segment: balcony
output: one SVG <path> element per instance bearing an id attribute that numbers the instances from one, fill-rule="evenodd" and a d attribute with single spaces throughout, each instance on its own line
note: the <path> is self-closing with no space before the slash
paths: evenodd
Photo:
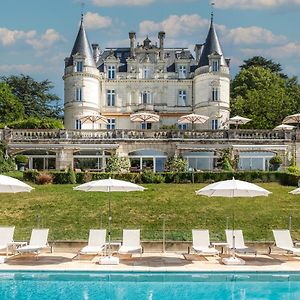
<path id="1" fill-rule="evenodd" d="M 99 143 L 114 143 L 130 141 L 155 141 L 168 142 L 172 141 L 185 142 L 211 142 L 222 143 L 229 142 L 234 143 L 238 142 L 251 143 L 270 143 L 274 142 L 278 143 L 291 142 L 296 139 L 296 131 L 290 132 L 267 130 L 196 130 L 192 131 L 170 130 L 124 130 L 120 129 L 112 130 L 46 130 L 38 129 L 34 130 L 14 129 L 3 129 L 0 133 L 0 138 L 8 143 L 38 143 L 45 144 L 49 143 L 53 144 L 66 143 L 74 144 L 85 143 L 95 144 Z"/>

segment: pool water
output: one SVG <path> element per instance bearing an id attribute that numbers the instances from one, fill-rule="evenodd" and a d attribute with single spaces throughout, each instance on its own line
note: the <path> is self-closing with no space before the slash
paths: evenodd
<path id="1" fill-rule="evenodd" d="M 38 272 L 20 271 L 16 272 L 12 271 L 2 272 L 0 274 L 0 299 L 29 299 L 33 300 L 54 299 L 100 299 L 153 300 L 208 299 L 252 300 L 259 299 L 285 300 L 300 299 L 300 272 L 258 273 L 254 272 L 250 273 L 241 272 L 231 273 L 227 272 L 197 273 L 179 273 L 171 272 L 165 273 L 155 272 L 151 273 L 133 272 L 52 272 L 42 271 Z"/>

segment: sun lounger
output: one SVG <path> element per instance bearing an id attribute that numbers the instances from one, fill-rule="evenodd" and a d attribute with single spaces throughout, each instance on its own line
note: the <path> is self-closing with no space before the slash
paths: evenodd
<path id="1" fill-rule="evenodd" d="M 242 254 L 257 254 L 257 252 L 255 249 L 247 247 L 244 242 L 243 234 L 242 230 L 234 230 L 234 232 L 233 234 L 233 230 L 225 230 L 227 244 L 229 249 L 233 250 L 233 236 L 235 239 L 235 245 L 234 249 L 235 253 Z"/>
<path id="2" fill-rule="evenodd" d="M 197 254 L 204 255 L 217 255 L 220 253 L 219 252 L 216 248 L 212 247 L 211 247 L 209 235 L 209 231 L 207 230 L 192 230 L 192 235 L 193 243 L 192 248 Z"/>
<path id="3" fill-rule="evenodd" d="M 13 238 L 14 232 L 15 227 L 0 227 L 0 251 L 6 250 L 5 251 L 7 255 L 8 253 L 8 245 L 13 242 Z"/>
<path id="4" fill-rule="evenodd" d="M 106 229 L 90 229 L 89 234 L 89 236 L 88 245 L 84 247 L 78 252 L 78 256 L 85 254 L 98 254 L 104 251 L 105 250 L 106 238 Z"/>
<path id="5" fill-rule="evenodd" d="M 273 230 L 272 229 L 275 240 L 275 245 L 276 247 L 293 254 L 296 255 L 300 255 L 300 248 L 295 247 L 291 237 L 290 231 L 288 230 Z M 271 253 L 271 246 L 269 252 Z"/>
<path id="6" fill-rule="evenodd" d="M 20 254 L 30 253 L 38 255 L 42 249 L 49 247 L 47 239 L 48 239 L 48 235 L 49 229 L 33 229 L 31 235 L 30 241 L 28 245 L 18 248 L 17 251 Z"/>
<path id="7" fill-rule="evenodd" d="M 138 253 L 142 254 L 142 247 L 140 243 L 140 230 L 125 230 L 124 228 L 123 233 L 123 242 L 121 247 L 119 248 L 118 253 L 121 254 L 129 254 Z"/>

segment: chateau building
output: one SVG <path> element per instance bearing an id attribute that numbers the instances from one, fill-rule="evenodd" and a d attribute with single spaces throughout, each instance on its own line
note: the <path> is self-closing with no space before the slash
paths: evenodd
<path id="1" fill-rule="evenodd" d="M 156 41 L 151 41 L 147 36 L 141 44 L 136 41 L 136 33 L 129 32 L 128 48 L 107 48 L 101 52 L 99 44 L 89 44 L 83 18 L 70 56 L 65 59 L 64 79 L 64 114 L 65 130 L 16 130 L 5 129 L 0 132 L 0 137 L 8 146 L 8 154 L 23 153 L 29 157 L 29 168 L 40 169 L 65 169 L 69 167 L 84 170 L 105 170 L 107 158 L 114 154 L 128 156 L 131 162 L 132 171 L 141 171 L 147 169 L 155 171 L 164 171 L 164 165 L 168 156 L 181 155 L 188 161 L 189 169 L 200 170 L 212 170 L 216 168 L 218 158 L 228 149 L 239 161 L 238 168 L 242 170 L 268 170 L 270 158 L 277 154 L 281 155 L 286 166 L 292 156 L 296 157 L 298 166 L 300 163 L 300 148 L 298 144 L 300 135 L 296 132 L 261 130 L 232 130 L 227 127 L 226 122 L 229 118 L 230 71 L 229 66 L 230 61 L 224 55 L 215 29 L 213 15 L 204 45 L 196 41 L 194 54 L 187 47 L 165 48 L 167 33 L 160 31 Z M 203 115 L 209 119 L 203 124 L 186 124 L 177 122 L 180 117 L 191 113 Z M 150 113 L 159 116 L 159 122 L 131 122 L 131 115 L 140 112 Z M 106 117 L 107 123 L 98 122 L 96 118 L 94 122 L 83 122 L 86 116 Z"/>
<path id="2" fill-rule="evenodd" d="M 136 32 L 129 32 L 129 48 L 108 48 L 101 52 L 99 44 L 93 44 L 91 49 L 87 36 L 82 18 L 79 30 L 71 55 L 65 61 L 64 84 L 65 88 L 64 107 L 65 129 L 90 129 L 94 128 L 123 129 L 155 129 L 171 127 L 182 129 L 189 129 L 189 124 L 178 124 L 178 117 L 191 113 L 206 115 L 210 119 L 202 125 L 196 125 L 197 129 L 220 129 L 229 117 L 229 91 L 230 83 L 229 60 L 225 59 L 214 25 L 212 16 L 208 34 L 204 44 L 196 44 L 194 55 L 186 47 L 172 48 L 165 48 L 165 41 L 167 37 L 165 32 L 158 32 L 158 40 L 154 44 L 147 36 L 142 44 L 136 43 Z M 156 123 L 138 123 L 130 121 L 130 114 L 142 111 L 160 115 L 160 121 Z M 107 125 L 85 123 L 81 122 L 82 117 L 88 115 L 96 115 L 100 113 L 108 118 Z"/>

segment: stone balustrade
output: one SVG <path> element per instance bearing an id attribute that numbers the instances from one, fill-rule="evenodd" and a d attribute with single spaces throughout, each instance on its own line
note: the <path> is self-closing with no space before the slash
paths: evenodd
<path id="1" fill-rule="evenodd" d="M 50 130 L 36 129 L 32 130 L 24 129 L 3 129 L 0 133 L 0 139 L 9 142 L 52 142 L 66 141 L 75 142 L 79 142 L 88 140 L 93 141 L 115 141 L 138 140 L 170 140 L 174 141 L 195 140 L 226 141 L 239 141 L 243 140 L 254 141 L 279 141 L 279 140 L 288 142 L 296 139 L 295 131 L 253 130 L 244 130 L 240 129 L 236 130 L 199 130 L 187 131 L 164 129 L 166 130 L 123 130 L 119 129 L 113 130 Z"/>

